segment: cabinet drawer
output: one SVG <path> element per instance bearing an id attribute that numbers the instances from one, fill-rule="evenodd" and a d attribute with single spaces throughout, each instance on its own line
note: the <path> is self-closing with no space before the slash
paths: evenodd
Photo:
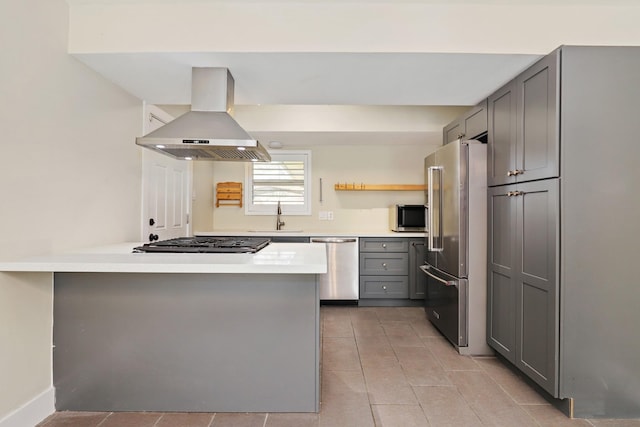
<path id="1" fill-rule="evenodd" d="M 389 276 L 385 277 L 375 276 L 360 276 L 360 298 L 408 298 L 409 294 L 408 285 L 408 280 L 406 276 Z"/>
<path id="2" fill-rule="evenodd" d="M 361 253 L 359 261 L 360 263 L 360 275 L 408 275 L 408 253 Z"/>
<path id="3" fill-rule="evenodd" d="M 360 238 L 360 252 L 408 252 L 408 240 L 401 238 Z"/>

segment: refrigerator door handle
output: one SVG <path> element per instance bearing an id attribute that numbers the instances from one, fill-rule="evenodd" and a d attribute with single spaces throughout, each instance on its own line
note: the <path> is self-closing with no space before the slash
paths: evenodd
<path id="1" fill-rule="evenodd" d="M 454 281 L 448 281 L 441 278 L 435 275 L 429 271 L 430 267 L 427 265 L 421 265 L 419 268 L 426 274 L 432 278 L 440 282 L 446 286 L 456 286 L 456 282 Z"/>
<path id="2" fill-rule="evenodd" d="M 441 171 L 443 167 L 439 166 L 430 166 L 427 170 L 428 192 L 428 200 L 429 204 L 428 215 L 428 244 L 427 250 L 432 251 L 442 251 L 443 247 L 436 247 L 434 244 L 435 229 L 434 222 L 434 216 L 437 210 L 439 215 L 442 205 L 440 200 L 436 203 L 434 199 L 434 173 L 436 170 Z M 440 182 L 439 184 L 438 198 L 441 198 Z M 438 227 L 440 227 L 440 221 L 438 221 Z M 438 233 L 438 238 L 439 237 L 439 230 Z"/>

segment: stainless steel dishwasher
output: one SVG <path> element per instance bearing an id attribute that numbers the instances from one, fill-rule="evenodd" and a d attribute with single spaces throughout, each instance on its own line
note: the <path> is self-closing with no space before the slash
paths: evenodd
<path id="1" fill-rule="evenodd" d="M 358 237 L 311 237 L 311 243 L 325 243 L 327 254 L 327 273 L 319 275 L 320 293 L 320 301 L 342 301 L 346 302 L 351 301 L 356 302 L 359 298 L 359 270 Z"/>

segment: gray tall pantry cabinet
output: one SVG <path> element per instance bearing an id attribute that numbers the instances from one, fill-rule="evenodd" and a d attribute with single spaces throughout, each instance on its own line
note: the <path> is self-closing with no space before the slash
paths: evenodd
<path id="1" fill-rule="evenodd" d="M 640 199 L 634 187 L 640 182 L 640 142 L 635 131 L 640 115 L 640 47 L 607 47 L 563 46 L 536 63 L 488 98 L 488 265 L 488 344 L 555 398 L 565 399 L 563 407 L 575 417 L 640 417 L 640 285 L 635 266 L 638 262 L 640 233 Z"/>

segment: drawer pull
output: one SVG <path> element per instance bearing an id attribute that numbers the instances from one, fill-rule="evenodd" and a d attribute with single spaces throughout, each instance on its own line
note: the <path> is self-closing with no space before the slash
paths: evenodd
<path id="1" fill-rule="evenodd" d="M 386 285 L 384 285 L 383 284 L 382 289 L 386 291 L 387 289 Z"/>
<path id="2" fill-rule="evenodd" d="M 384 243 L 381 245 L 383 246 L 381 247 L 386 249 L 387 246 L 386 243 Z"/>
<path id="3" fill-rule="evenodd" d="M 387 268 L 387 264 L 386 263 L 382 263 L 382 267 L 386 270 Z"/>

